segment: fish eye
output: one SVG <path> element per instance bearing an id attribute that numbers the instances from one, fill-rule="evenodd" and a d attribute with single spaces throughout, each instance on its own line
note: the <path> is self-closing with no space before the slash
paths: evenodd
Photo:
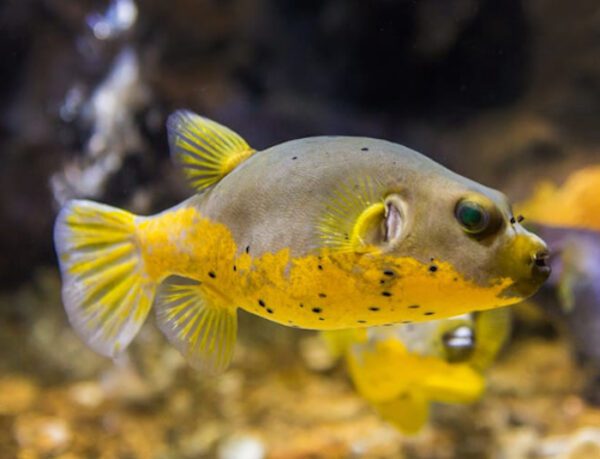
<path id="1" fill-rule="evenodd" d="M 483 232 L 488 228 L 490 221 L 490 214 L 482 205 L 474 201 L 466 199 L 459 201 L 455 209 L 455 216 L 458 221 L 466 232 L 472 234 L 479 234 Z"/>
<path id="2" fill-rule="evenodd" d="M 461 325 L 444 333 L 442 337 L 442 341 L 446 355 L 446 359 L 450 362 L 453 363 L 463 362 L 470 358 L 475 348 L 475 337 L 472 329 L 465 325 Z"/>

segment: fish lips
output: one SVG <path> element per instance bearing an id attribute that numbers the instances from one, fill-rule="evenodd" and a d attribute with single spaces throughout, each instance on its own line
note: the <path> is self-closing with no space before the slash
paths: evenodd
<path id="1" fill-rule="evenodd" d="M 515 282 L 504 290 L 501 294 L 502 297 L 511 297 L 525 299 L 537 292 L 542 285 L 549 277 L 552 271 L 552 270 L 548 262 L 547 254 L 543 259 L 544 260 L 532 258 L 532 261 L 528 276 L 515 280 Z"/>

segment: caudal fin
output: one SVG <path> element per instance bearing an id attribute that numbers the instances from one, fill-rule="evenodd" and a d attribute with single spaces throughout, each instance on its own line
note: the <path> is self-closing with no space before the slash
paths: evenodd
<path id="1" fill-rule="evenodd" d="M 134 215 L 123 210 L 90 201 L 75 200 L 66 204 L 57 217 L 54 230 L 54 239 L 63 281 L 62 297 L 69 320 L 80 337 L 94 350 L 106 356 L 113 357 L 125 349 L 140 329 L 151 307 L 154 295 L 154 285 L 146 279 L 136 240 Z"/>

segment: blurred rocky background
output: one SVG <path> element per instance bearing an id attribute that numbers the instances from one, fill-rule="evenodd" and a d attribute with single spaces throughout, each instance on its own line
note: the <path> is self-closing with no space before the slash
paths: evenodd
<path id="1" fill-rule="evenodd" d="M 433 427 L 416 439 L 405 439 L 379 421 L 354 394 L 341 369 L 329 366 L 305 341 L 311 333 L 294 332 L 248 318 L 233 370 L 217 381 L 205 381 L 189 370 L 148 324 L 128 359 L 116 365 L 92 354 L 71 334 L 62 310 L 52 244 L 52 220 L 61 203 L 72 197 L 88 197 L 146 214 L 171 206 L 191 193 L 168 159 L 164 120 L 173 109 L 187 107 L 232 127 L 259 149 L 287 139 L 320 134 L 351 134 L 386 138 L 421 151 L 456 171 L 506 191 L 515 200 L 528 195 L 538 177 L 562 180 L 572 169 L 600 161 L 600 6 L 596 0 L 371 0 L 170 0 L 3 0 L 0 9 L 0 457 L 124 458 L 267 457 L 487 457 L 494 450 L 511 457 L 600 457 L 600 414 L 579 395 L 582 377 L 570 357 L 559 325 L 533 311 L 525 313 L 516 329 L 518 342 L 492 374 L 490 396 L 475 407 L 442 411 Z"/>

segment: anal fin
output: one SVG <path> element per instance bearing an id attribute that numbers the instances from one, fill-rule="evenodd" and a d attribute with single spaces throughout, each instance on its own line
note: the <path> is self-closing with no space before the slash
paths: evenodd
<path id="1" fill-rule="evenodd" d="M 170 276 L 158 287 L 155 303 L 157 317 L 159 327 L 169 340 L 186 358 L 192 366 L 206 373 L 213 375 L 221 373 L 228 367 L 234 351 L 237 329 L 237 315 L 235 307 L 225 304 L 223 300 L 204 287 L 199 281 L 177 276 Z"/>

